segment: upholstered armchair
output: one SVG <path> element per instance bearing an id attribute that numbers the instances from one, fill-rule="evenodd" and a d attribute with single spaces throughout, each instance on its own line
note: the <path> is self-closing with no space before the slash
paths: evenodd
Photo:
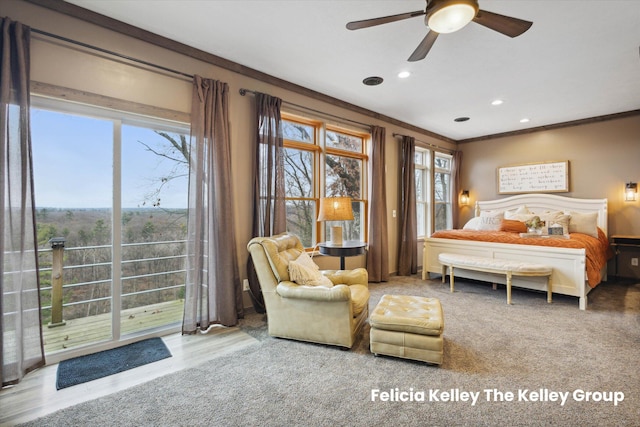
<path id="1" fill-rule="evenodd" d="M 289 264 L 300 256 L 304 250 L 298 236 L 286 233 L 270 237 L 258 237 L 251 240 L 248 246 L 257 274 L 266 307 L 268 326 L 268 331 L 271 336 L 352 348 L 368 316 L 368 306 L 369 296 L 367 271 L 362 268 L 351 270 L 327 270 L 319 272 L 332 281 L 333 287 L 300 285 L 290 280 Z"/>

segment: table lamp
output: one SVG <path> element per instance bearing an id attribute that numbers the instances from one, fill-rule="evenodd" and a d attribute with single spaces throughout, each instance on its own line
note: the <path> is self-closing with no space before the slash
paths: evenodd
<path id="1" fill-rule="evenodd" d="M 328 197 L 320 199 L 318 221 L 336 221 L 353 220 L 354 218 L 352 207 L 352 202 L 350 197 Z M 343 235 L 342 225 L 336 225 L 331 227 L 330 240 L 328 243 L 331 245 L 338 246 L 342 245 L 343 241 L 342 235 Z"/>

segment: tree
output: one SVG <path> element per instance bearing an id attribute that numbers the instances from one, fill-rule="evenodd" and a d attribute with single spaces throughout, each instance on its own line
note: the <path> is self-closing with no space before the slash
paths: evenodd
<path id="1" fill-rule="evenodd" d="M 58 235 L 57 227 L 55 225 L 51 224 L 37 223 L 37 239 L 39 247 L 46 247 L 50 239 Z"/>
<path id="2" fill-rule="evenodd" d="M 360 160 L 351 158 L 331 155 L 326 155 L 325 160 L 327 166 L 326 179 L 327 183 L 326 188 L 326 193 L 327 197 L 350 197 L 353 199 L 361 199 L 361 167 L 362 165 Z"/>
<path id="3" fill-rule="evenodd" d="M 149 193 L 145 197 L 145 199 L 142 204 L 146 205 L 148 201 L 153 207 L 161 207 L 161 193 L 164 187 L 171 181 L 188 176 L 188 171 L 190 159 L 189 145 L 187 140 L 187 136 L 183 134 L 172 134 L 162 131 L 155 131 L 155 133 L 164 138 L 167 143 L 153 148 L 150 144 L 141 141 L 137 141 L 144 146 L 146 150 L 160 157 L 175 162 L 168 175 L 162 176 L 155 179 L 156 183 Z"/>
<path id="4" fill-rule="evenodd" d="M 141 234 L 144 240 L 144 241 L 148 242 L 152 241 L 156 232 L 156 228 L 154 224 L 150 221 L 147 221 L 144 225 L 142 229 Z"/>
<path id="5" fill-rule="evenodd" d="M 325 156 L 326 170 L 326 197 L 350 197 L 357 200 L 362 198 L 361 187 L 362 160 L 356 158 L 331 154 Z M 333 131 L 327 131 L 327 146 L 342 150 L 346 153 L 360 153 L 362 149 L 362 139 L 354 136 Z"/>
<path id="6" fill-rule="evenodd" d="M 93 236 L 95 240 L 95 244 L 100 245 L 109 244 L 110 240 L 110 228 L 103 219 L 97 219 L 93 231 Z"/>

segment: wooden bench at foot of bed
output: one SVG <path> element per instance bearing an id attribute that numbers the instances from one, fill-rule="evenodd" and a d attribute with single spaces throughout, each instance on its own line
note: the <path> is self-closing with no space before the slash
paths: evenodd
<path id="1" fill-rule="evenodd" d="M 458 268 L 496 274 L 506 274 L 507 304 L 511 304 L 511 294 L 512 276 L 536 276 L 547 277 L 547 302 L 552 303 L 552 287 L 550 278 L 553 271 L 551 267 L 544 265 L 513 260 L 482 257 L 468 255 L 445 253 L 440 253 L 438 258 L 442 266 L 442 282 L 445 283 L 446 270 L 449 266 L 450 286 L 450 291 L 454 293 L 454 268 Z"/>

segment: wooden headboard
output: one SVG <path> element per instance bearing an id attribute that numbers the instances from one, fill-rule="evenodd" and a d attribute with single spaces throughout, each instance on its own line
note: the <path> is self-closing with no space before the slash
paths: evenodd
<path id="1" fill-rule="evenodd" d="M 549 194 L 532 193 L 513 196 L 495 200 L 485 201 L 477 201 L 475 205 L 475 215 L 478 216 L 480 211 L 501 210 L 512 210 L 524 205 L 531 211 L 536 213 L 544 211 L 571 211 L 585 213 L 598 212 L 597 226 L 608 236 L 607 199 L 581 199 Z"/>

